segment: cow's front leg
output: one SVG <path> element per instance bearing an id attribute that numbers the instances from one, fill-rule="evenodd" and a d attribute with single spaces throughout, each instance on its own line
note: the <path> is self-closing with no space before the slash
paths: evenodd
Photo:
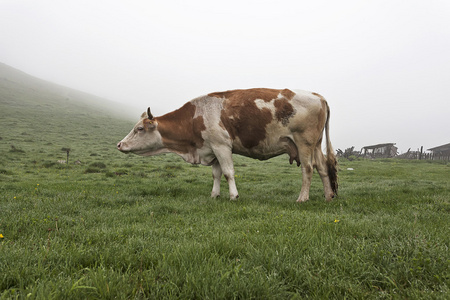
<path id="1" fill-rule="evenodd" d="M 217 159 L 223 174 L 227 181 L 229 186 L 230 199 L 235 200 L 239 197 L 235 182 L 234 170 L 234 166 L 233 164 L 231 148 L 227 147 L 224 147 L 213 150 Z"/>
<path id="2" fill-rule="evenodd" d="M 216 160 L 212 166 L 213 184 L 213 188 L 211 193 L 211 197 L 214 198 L 220 196 L 220 187 L 222 172 L 222 170 L 218 160 Z"/>

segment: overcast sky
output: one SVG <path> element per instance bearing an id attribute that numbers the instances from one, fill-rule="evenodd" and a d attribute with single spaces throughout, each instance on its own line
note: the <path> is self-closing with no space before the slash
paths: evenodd
<path id="1" fill-rule="evenodd" d="M 423 145 L 426 149 L 450 142 L 450 1 L 446 0 L 308 1 L 299 0 L 251 1 L 247 0 L 205 1 L 66 0 L 0 0 L 0 61 L 34 76 L 118 102 L 127 103 L 136 113 L 136 120 L 149 105 L 156 116 L 175 109 L 193 98 L 214 91 L 258 87 L 302 89 L 321 93 L 331 106 L 331 138 L 335 148 L 344 149 L 354 145 L 359 150 L 362 146 L 390 142 L 396 143 L 400 151 L 416 150 Z"/>

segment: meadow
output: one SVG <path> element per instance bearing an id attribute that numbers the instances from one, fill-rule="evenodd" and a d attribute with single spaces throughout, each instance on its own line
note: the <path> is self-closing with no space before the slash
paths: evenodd
<path id="1" fill-rule="evenodd" d="M 50 150 L 43 150 L 37 155 L 24 146 L 22 152 L 2 150 L 1 180 L 0 255 L 0 298 L 72 299 L 137 298 L 227 299 L 232 298 L 256 299 L 317 298 L 424 298 L 447 299 L 449 294 L 449 227 L 450 165 L 434 162 L 389 160 L 340 162 L 340 196 L 331 203 L 324 202 L 320 178 L 315 173 L 310 202 L 299 205 L 295 203 L 300 187 L 299 168 L 289 165 L 286 157 L 260 162 L 235 156 L 237 181 L 241 197 L 238 201 L 229 201 L 224 179 L 221 198 L 209 199 L 212 182 L 210 168 L 192 166 L 171 155 L 147 158 L 116 153 L 112 140 L 107 151 L 99 146 L 85 157 L 81 165 L 56 163 L 48 158 Z M 65 153 L 56 151 L 51 155 L 64 157 Z"/>
<path id="2" fill-rule="evenodd" d="M 319 175 L 314 175 L 309 202 L 296 204 L 301 184 L 300 169 L 289 164 L 287 155 L 262 162 L 235 156 L 236 176 L 240 197 L 238 201 L 229 201 L 226 181 L 222 180 L 222 196 L 216 199 L 210 199 L 212 184 L 211 168 L 186 164 L 179 157 L 172 155 L 145 158 L 119 153 L 115 148 L 116 143 L 128 133 L 134 123 L 113 116 L 105 110 L 96 109 L 55 92 L 27 88 L 0 81 L 0 299 L 275 299 L 398 299 L 448 299 L 450 280 L 449 232 L 450 216 L 450 164 L 445 162 L 392 160 L 340 160 L 340 195 L 330 203 L 325 202 Z M 57 162 L 67 158 L 66 148 L 70 149 L 69 165 Z"/>

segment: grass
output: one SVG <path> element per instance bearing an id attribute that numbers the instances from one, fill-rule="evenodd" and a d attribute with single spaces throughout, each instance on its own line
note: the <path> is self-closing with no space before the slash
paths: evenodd
<path id="1" fill-rule="evenodd" d="M 64 100 L 60 106 L 54 93 L 32 103 L 36 94 L 15 91 L 14 105 L 3 95 L 0 113 L 0 234 L 0 299 L 76 299 L 135 298 L 218 299 L 241 298 L 247 299 L 366 298 L 448 299 L 450 278 L 449 234 L 450 214 L 450 164 L 438 162 L 389 160 L 340 161 L 340 196 L 329 204 L 324 201 L 320 178 L 315 173 L 309 201 L 300 205 L 295 203 L 300 189 L 300 169 L 289 164 L 285 156 L 262 162 L 235 156 L 236 176 L 240 197 L 238 201 L 229 201 L 226 181 L 222 181 L 222 196 L 216 200 L 208 198 L 212 187 L 211 168 L 188 165 L 175 155 L 146 158 L 118 153 L 114 146 L 130 129 L 133 124 Z M 62 148 L 70 148 L 70 165 L 57 163 L 68 155 Z M 46 100 L 55 98 L 50 112 Z M 11 151 L 11 145 L 22 151 Z"/>
<path id="2" fill-rule="evenodd" d="M 209 167 L 194 168 L 173 156 L 146 158 L 122 156 L 110 157 L 106 169 L 97 173 L 84 172 L 91 166 L 70 166 L 10 163 L 3 165 L 0 202 L 2 209 L 0 231 L 4 237 L 0 243 L 0 289 L 4 298 L 30 295 L 37 298 L 265 298 L 363 298 L 447 298 L 449 279 L 448 233 L 449 215 L 449 165 L 423 162 L 393 161 L 370 161 L 342 162 L 340 197 L 331 203 L 324 202 L 318 175 L 314 178 L 311 200 L 301 206 L 295 203 L 299 187 L 299 169 L 288 164 L 284 157 L 261 163 L 238 157 L 237 178 L 242 200 L 232 202 L 228 200 L 225 181 L 221 199 L 209 199 L 212 183 Z M 128 174 L 116 175 L 120 169 L 126 169 Z M 355 171 L 346 171 L 351 166 Z"/>

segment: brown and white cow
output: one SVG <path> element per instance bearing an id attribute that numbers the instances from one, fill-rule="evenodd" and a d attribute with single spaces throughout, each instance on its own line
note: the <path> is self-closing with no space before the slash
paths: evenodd
<path id="1" fill-rule="evenodd" d="M 211 166 L 214 182 L 211 197 L 220 196 L 220 181 L 222 173 L 228 181 L 231 200 L 238 198 L 238 192 L 236 188 L 232 153 L 263 160 L 287 153 L 291 164 L 295 161 L 302 171 L 302 184 L 298 202 L 308 201 L 312 175 L 314 166 L 320 175 L 324 186 L 325 199 L 329 202 L 337 193 L 338 188 L 337 177 L 337 163 L 329 137 L 329 126 L 330 110 L 328 104 L 321 95 L 312 92 L 258 88 L 253 89 L 218 92 L 199 97 L 187 103 L 179 109 L 159 117 L 153 117 L 149 107 L 129 134 L 117 144 L 118 150 L 126 153 L 131 152 L 139 155 L 148 156 L 171 152 L 180 155 L 186 162 Z M 321 150 L 322 137 L 325 128 L 327 152 L 326 159 Z"/>

